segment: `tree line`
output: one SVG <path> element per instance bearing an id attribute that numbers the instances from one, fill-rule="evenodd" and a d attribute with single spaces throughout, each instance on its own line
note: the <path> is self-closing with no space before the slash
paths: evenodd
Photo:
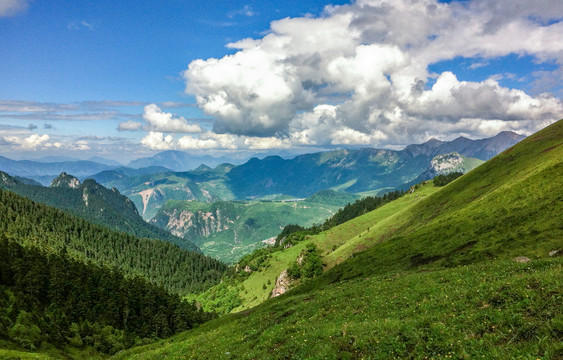
<path id="1" fill-rule="evenodd" d="M 90 261 L 97 264 L 116 268 L 127 276 L 142 276 L 148 280 L 163 286 L 169 291 L 183 294 L 187 292 L 200 292 L 218 283 L 228 266 L 200 253 L 187 251 L 167 242 L 135 237 L 125 233 L 113 231 L 100 225 L 93 224 L 57 209 L 37 203 L 5 190 L 0 190 L 0 233 L 25 246 L 35 246 L 45 251 L 59 253 L 64 251 L 72 258 L 85 262 Z"/>
<path id="2" fill-rule="evenodd" d="M 182 301 L 178 295 L 167 292 L 164 287 L 153 284 L 139 276 L 125 277 L 119 270 L 71 259 L 64 253 L 48 253 L 33 246 L 23 246 L 0 233 L 0 321 L 0 337 L 12 341 L 25 348 L 36 349 L 43 341 L 60 348 L 68 345 L 79 348 L 89 345 L 102 352 L 111 354 L 123 349 L 141 343 L 144 339 L 165 338 L 208 320 L 215 315 L 198 310 L 194 304 Z"/>

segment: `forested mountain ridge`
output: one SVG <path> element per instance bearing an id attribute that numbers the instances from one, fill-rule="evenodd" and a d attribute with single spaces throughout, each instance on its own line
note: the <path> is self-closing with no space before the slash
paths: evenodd
<path id="1" fill-rule="evenodd" d="M 410 183 L 426 170 L 432 160 L 436 155 L 456 152 L 464 156 L 487 160 L 523 139 L 523 136 L 509 132 L 503 132 L 492 138 L 473 140 L 461 137 L 451 141 L 441 141 L 432 139 L 422 144 L 409 145 L 401 151 L 367 148 L 356 150 L 343 150 L 301 155 L 288 160 L 275 156 L 271 156 L 261 160 L 254 158 L 243 164 L 232 169 L 227 175 L 227 184 L 236 198 L 250 198 L 279 193 L 301 197 L 305 197 L 323 189 L 334 189 L 354 193 L 378 190 L 381 193 L 398 188 L 403 184 Z"/>
<path id="2" fill-rule="evenodd" d="M 187 239 L 180 239 L 161 229 L 145 222 L 140 216 L 133 202 L 125 196 L 121 195 L 117 189 L 107 189 L 90 178 L 81 183 L 77 178 L 64 172 L 52 181 L 50 187 L 46 187 L 26 184 L 5 173 L 0 172 L 0 187 L 4 188 L 35 201 L 43 203 L 71 213 L 86 220 L 106 227 L 113 230 L 120 231 L 139 237 L 151 238 L 171 242 L 191 251 L 200 251 L 197 247 Z"/>
<path id="3" fill-rule="evenodd" d="M 233 314 L 168 340 L 121 353 L 115 359 L 138 359 L 196 357 L 200 359 L 217 359 L 227 353 L 241 359 L 298 357 L 303 358 L 535 358 L 558 359 L 563 353 L 560 345 L 562 332 L 561 277 L 563 267 L 561 215 L 563 211 L 563 194 L 560 181 L 563 177 L 563 120 L 533 135 L 470 172 L 439 188 L 429 182 L 414 191 L 373 211 L 321 233 L 304 238 L 297 244 L 262 259 L 261 268 L 250 272 L 238 270 L 248 278 L 245 284 L 255 284 L 267 289 L 292 280 L 286 265 L 292 263 L 299 268 L 310 252 L 323 260 L 325 273 L 307 279 L 284 295 L 237 314 Z M 221 338 L 213 347 L 201 348 L 200 344 Z M 245 285 L 244 291 L 254 291 Z"/>
<path id="4" fill-rule="evenodd" d="M 69 347 L 79 352 L 78 358 L 89 357 L 91 348 L 102 353 L 111 354 L 151 339 L 167 337 L 181 331 L 187 330 L 213 317 L 213 315 L 201 311 L 193 304 L 181 300 L 177 294 L 170 294 L 163 287 L 155 285 L 140 277 L 126 277 L 117 270 L 71 259 L 64 252 L 58 253 L 41 251 L 36 246 L 23 246 L 7 238 L 5 234 L 0 234 L 0 329 L 0 336 L 4 348 L 6 339 L 27 350 L 35 350 L 40 347 L 44 351 L 52 352 L 52 346 L 56 347 L 66 360 L 71 356 L 64 353 Z M 8 358 L 18 358 L 29 354 L 18 352 L 18 356 Z M 0 348 L 0 358 L 8 355 Z M 83 354 L 77 349 L 85 349 Z"/>
<path id="5" fill-rule="evenodd" d="M 30 200 L 6 190 L 0 190 L 0 234 L 4 234 L 7 238 L 25 246 L 33 246 L 48 252 L 66 252 L 71 258 L 86 262 L 90 262 L 118 269 L 128 276 L 140 275 L 149 280 L 163 286 L 170 291 L 178 293 L 201 291 L 218 282 L 226 269 L 225 265 L 200 253 L 188 251 L 168 242 L 135 237 L 125 233 L 113 231 L 100 225 L 94 224 L 57 209 Z"/>

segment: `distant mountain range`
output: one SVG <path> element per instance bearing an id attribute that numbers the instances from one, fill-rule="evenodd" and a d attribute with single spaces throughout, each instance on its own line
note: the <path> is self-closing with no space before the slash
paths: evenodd
<path id="1" fill-rule="evenodd" d="M 308 196 L 320 190 L 326 189 L 343 190 L 347 192 L 357 193 L 369 191 L 383 191 L 394 188 L 413 180 L 426 170 L 433 158 L 437 155 L 455 152 L 466 157 L 472 157 L 482 160 L 487 160 L 523 139 L 524 137 L 512 132 L 502 132 L 492 138 L 477 140 L 471 140 L 463 137 L 447 142 L 432 139 L 422 144 L 410 145 L 400 151 L 367 148 L 358 150 L 345 150 L 301 155 L 289 160 L 273 156 L 260 160 L 254 158 L 242 165 L 236 167 L 227 174 L 227 184 L 237 198 L 250 198 L 277 193 L 289 194 L 300 197 Z"/>
<path id="2" fill-rule="evenodd" d="M 58 175 L 63 172 L 69 173 L 79 178 L 83 178 L 102 171 L 117 167 L 92 161 L 84 160 L 63 161 L 51 162 L 46 162 L 27 160 L 13 160 L 0 155 L 0 170 L 14 176 L 19 176 L 32 179 L 44 185 L 48 185 Z"/>
<path id="3" fill-rule="evenodd" d="M 294 198 L 305 198 L 319 191 L 328 189 L 366 195 L 371 194 L 379 194 L 408 185 L 428 170 L 432 160 L 438 155 L 455 152 L 463 159 L 458 168 L 467 171 L 519 141 L 525 137 L 509 132 L 503 132 L 492 138 L 477 140 L 471 140 L 463 137 L 447 142 L 432 139 L 422 144 L 409 145 L 401 151 L 369 148 L 354 150 L 340 150 L 299 155 L 291 159 L 284 159 L 278 156 L 269 156 L 263 159 L 253 158 L 241 165 L 222 164 L 213 169 L 208 166 L 203 165 L 192 171 L 136 174 L 104 172 L 91 176 L 97 181 L 109 187 L 115 187 L 134 202 L 145 220 L 150 220 L 168 200 L 195 200 L 209 202 L 220 200 L 240 200 Z M 179 159 L 178 152 L 161 152 L 162 164 L 172 165 L 165 159 L 169 155 L 174 159 Z"/>
<path id="4" fill-rule="evenodd" d="M 239 164 L 245 161 L 236 158 L 220 157 L 216 158 L 208 155 L 200 156 L 195 156 L 185 152 L 172 150 L 168 150 L 159 153 L 151 157 L 140 158 L 129 163 L 128 166 L 132 168 L 138 168 L 156 166 L 162 166 L 173 170 L 174 171 L 187 171 L 192 170 L 203 164 L 210 167 L 215 167 L 220 164 L 227 163 Z"/>

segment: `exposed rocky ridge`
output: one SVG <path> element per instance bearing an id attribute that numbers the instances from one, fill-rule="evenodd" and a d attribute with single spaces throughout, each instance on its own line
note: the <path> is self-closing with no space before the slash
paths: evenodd
<path id="1" fill-rule="evenodd" d="M 438 175 L 445 175 L 454 172 L 459 172 L 464 173 L 471 170 L 482 163 L 482 161 L 478 159 L 473 159 L 463 156 L 456 152 L 445 154 L 441 154 L 436 156 L 430 161 L 430 165 L 428 167 L 415 181 L 422 181 L 431 179 Z"/>
<path id="2" fill-rule="evenodd" d="M 63 187 L 75 189 L 80 187 L 81 184 L 79 180 L 75 177 L 66 173 L 67 172 L 62 172 L 59 176 L 52 180 L 50 187 Z"/>

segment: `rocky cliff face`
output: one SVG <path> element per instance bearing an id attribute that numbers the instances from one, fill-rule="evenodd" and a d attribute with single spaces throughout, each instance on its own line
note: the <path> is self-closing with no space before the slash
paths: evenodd
<path id="1" fill-rule="evenodd" d="M 79 180 L 75 177 L 66 173 L 67 172 L 62 172 L 59 176 L 52 180 L 50 187 L 61 187 L 72 188 L 74 189 L 80 187 L 81 184 Z"/>
<path id="2" fill-rule="evenodd" d="M 188 210 L 180 210 L 175 208 L 171 211 L 165 210 L 161 211 L 158 216 L 152 219 L 150 222 L 169 231 L 176 236 L 184 237 L 197 236 L 208 237 L 215 233 L 228 230 L 230 225 L 236 220 L 228 216 L 219 208 L 211 209 L 211 211 L 207 210 L 192 211 Z"/>
<path id="3" fill-rule="evenodd" d="M 431 179 L 438 175 L 443 175 L 455 172 L 459 172 L 464 173 L 471 170 L 475 167 L 479 165 L 482 161 L 465 157 L 456 152 L 452 152 L 447 154 L 441 154 L 433 157 L 428 168 L 416 179 L 420 181 Z"/>
<path id="4" fill-rule="evenodd" d="M 279 296 L 283 294 L 289 290 L 290 284 L 290 279 L 287 273 L 287 270 L 283 270 L 280 274 L 277 280 L 271 295 L 271 297 L 275 297 Z"/>

